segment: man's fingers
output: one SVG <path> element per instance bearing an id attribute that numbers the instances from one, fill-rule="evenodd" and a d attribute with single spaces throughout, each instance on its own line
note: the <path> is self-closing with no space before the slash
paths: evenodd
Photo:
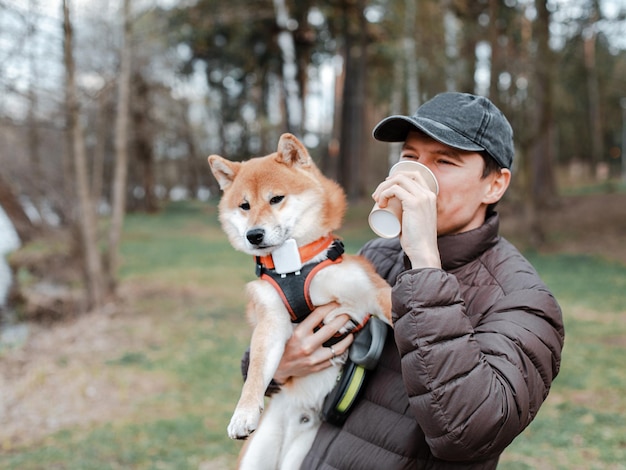
<path id="1" fill-rule="evenodd" d="M 333 345 L 331 352 L 331 358 L 334 352 L 334 356 L 341 356 L 349 347 L 352 343 L 354 339 L 354 334 L 348 334 L 345 338 Z"/>
<path id="2" fill-rule="evenodd" d="M 340 306 L 337 302 L 332 302 L 327 304 L 317 307 L 301 322 L 299 326 L 303 328 L 307 328 L 311 330 L 320 324 L 324 319 L 327 316 L 335 309 Z"/>
<path id="3" fill-rule="evenodd" d="M 339 314 L 326 324 L 323 320 L 341 306 L 338 303 L 334 302 L 328 304 L 315 308 L 307 318 L 298 325 L 294 331 L 294 335 L 300 338 L 300 350 L 310 357 L 311 364 L 320 364 L 327 361 L 333 357 L 333 350 L 335 356 L 339 356 L 345 352 L 353 341 L 353 335 L 349 334 L 331 348 L 322 345 L 335 336 L 351 318 L 348 314 Z"/>
<path id="4" fill-rule="evenodd" d="M 335 336 L 340 329 L 346 324 L 350 318 L 348 314 L 340 314 L 328 323 L 323 324 L 315 334 L 315 336 L 320 346 L 331 338 Z"/>

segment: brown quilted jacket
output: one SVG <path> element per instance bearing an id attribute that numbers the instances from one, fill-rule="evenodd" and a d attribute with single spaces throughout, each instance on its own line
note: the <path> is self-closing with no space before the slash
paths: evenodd
<path id="1" fill-rule="evenodd" d="M 535 417 L 559 369 L 564 336 L 561 311 L 556 301 L 532 267 L 512 245 L 498 235 L 498 216 L 494 213 L 482 227 L 466 233 L 439 238 L 439 247 L 444 269 L 408 269 L 398 240 L 373 240 L 361 252 L 374 263 L 379 273 L 392 285 L 394 331 L 388 337 L 379 366 L 367 378 L 366 388 L 342 429 L 324 423 L 302 468 L 307 469 L 377 470 L 384 469 L 494 469 L 502 451 Z"/>

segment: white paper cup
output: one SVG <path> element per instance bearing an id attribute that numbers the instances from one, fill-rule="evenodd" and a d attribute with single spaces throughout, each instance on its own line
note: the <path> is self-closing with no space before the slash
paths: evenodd
<path id="1" fill-rule="evenodd" d="M 376 203 L 368 216 L 368 221 L 371 228 L 377 235 L 383 238 L 394 238 L 400 235 L 402 222 L 402 209 L 401 202 L 395 198 L 388 199 L 388 206 L 382 209 Z M 411 160 L 404 160 L 395 164 L 389 171 L 389 175 L 399 171 L 411 172 L 412 171 L 419 172 L 428 188 L 437 195 L 439 190 L 438 183 L 432 171 L 422 164 Z"/>

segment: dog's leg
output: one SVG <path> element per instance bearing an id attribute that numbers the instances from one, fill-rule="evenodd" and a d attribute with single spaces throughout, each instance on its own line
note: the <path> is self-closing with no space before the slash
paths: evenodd
<path id="1" fill-rule="evenodd" d="M 238 466 L 238 470 L 275 470 L 279 468 L 279 461 L 284 439 L 284 411 L 280 406 L 276 406 L 275 400 L 281 393 L 273 397 L 262 416 L 257 431 L 251 435 L 241 453 Z"/>
<path id="2" fill-rule="evenodd" d="M 340 373 L 341 367 L 337 365 L 304 377 L 294 379 L 284 386 L 280 393 L 272 402 L 272 406 L 277 406 L 283 413 L 283 439 L 280 465 L 276 468 L 283 470 L 298 469 L 309 451 L 322 421 L 321 416 L 324 399 L 334 386 Z"/>
<path id="3" fill-rule="evenodd" d="M 263 284 L 258 284 L 256 289 L 250 289 L 251 299 L 249 306 L 249 315 L 256 318 L 256 325 L 252 334 L 248 375 L 242 389 L 242 393 L 228 428 L 228 435 L 234 439 L 240 439 L 248 437 L 257 427 L 259 419 L 264 407 L 264 394 L 277 368 L 284 351 L 285 344 L 291 335 L 293 328 L 288 314 L 282 302 L 271 286 Z"/>
<path id="4" fill-rule="evenodd" d="M 280 467 L 280 470 L 288 470 L 300 468 L 314 441 L 318 430 L 321 424 L 320 420 L 316 425 L 301 432 L 290 444 L 289 449 L 284 458 Z"/>
<path id="5" fill-rule="evenodd" d="M 290 470 L 300 468 L 301 464 L 310 448 L 321 422 L 320 413 L 321 404 L 301 403 L 310 399 L 302 394 L 296 395 L 288 390 L 283 390 L 272 398 L 260 421 L 258 429 L 250 438 L 247 446 L 240 459 L 238 470 Z M 324 383 L 318 383 L 310 381 L 312 385 L 323 387 Z"/>
<path id="6" fill-rule="evenodd" d="M 288 470 L 300 468 L 303 461 L 311 447 L 321 423 L 320 410 L 318 409 L 305 408 L 301 406 L 297 406 L 291 414 L 286 417 L 285 433 L 288 437 L 284 442 L 283 456 L 280 465 L 280 470 Z"/>
<path id="7" fill-rule="evenodd" d="M 266 322 L 256 326 L 252 337 L 248 375 L 242 389 L 242 393 L 228 428 L 228 433 L 231 438 L 236 439 L 246 438 L 255 430 L 264 407 L 264 394 L 277 368 L 283 353 L 286 339 L 274 337 L 275 329 L 273 324 Z"/>

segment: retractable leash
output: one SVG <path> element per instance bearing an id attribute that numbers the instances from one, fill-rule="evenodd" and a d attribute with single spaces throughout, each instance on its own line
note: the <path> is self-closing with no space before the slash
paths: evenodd
<path id="1" fill-rule="evenodd" d="M 383 350 L 388 330 L 387 325 L 377 317 L 371 317 L 361 331 L 356 335 L 353 343 L 350 348 L 348 358 L 334 388 L 326 397 L 322 410 L 322 418 L 331 424 L 340 425 L 344 423 L 353 407 L 364 385 L 368 370 L 373 370 L 377 365 Z"/>

